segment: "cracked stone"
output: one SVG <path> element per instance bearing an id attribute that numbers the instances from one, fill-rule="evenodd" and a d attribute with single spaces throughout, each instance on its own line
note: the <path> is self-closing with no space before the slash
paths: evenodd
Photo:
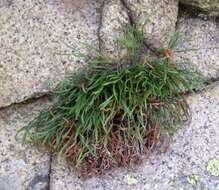
<path id="1" fill-rule="evenodd" d="M 209 78 L 219 78 L 219 46 L 218 48 L 219 40 L 219 27 L 215 19 L 209 19 L 205 20 L 198 17 L 196 18 L 191 18 L 183 17 L 179 19 L 177 29 L 180 35 L 180 38 L 178 43 L 176 49 L 184 51 L 180 52 L 176 52 L 175 55 L 179 63 L 185 63 L 187 66 L 195 68 L 197 70 L 205 76 Z"/>
<path id="2" fill-rule="evenodd" d="M 0 43 L 0 107 L 4 107 L 16 102 L 20 102 L 28 98 L 40 96 L 51 91 L 59 80 L 63 79 L 66 72 L 75 71 L 84 64 L 83 59 L 73 56 L 73 53 L 90 53 L 83 43 L 91 44 L 95 47 L 99 46 L 97 34 L 99 14 L 98 13 L 99 3 L 95 0 L 82 0 L 80 4 L 75 0 L 70 1 L 71 7 L 60 0 L 53 1 L 49 0 L 44 1 L 40 0 L 30 0 L 26 1 L 20 0 L 14 0 L 10 7 L 0 6 L 0 34 L 1 38 Z"/>
<path id="3" fill-rule="evenodd" d="M 213 176 L 208 172 L 206 167 L 211 159 L 219 157 L 219 140 L 218 142 L 219 134 L 218 128 L 219 124 L 219 83 L 216 83 L 205 92 L 189 97 L 188 102 L 190 106 L 192 115 L 192 119 L 190 123 L 184 125 L 177 133 L 174 137 L 173 141 L 166 153 L 162 154 L 156 152 L 151 155 L 149 159 L 145 160 L 142 165 L 136 168 L 122 168 L 109 171 L 103 176 L 90 178 L 84 181 L 76 177 L 73 169 L 64 162 L 59 163 L 54 159 L 52 166 L 52 171 L 50 184 L 51 190 L 58 190 L 62 189 L 69 190 L 73 189 L 82 190 L 106 190 L 104 189 L 113 190 L 118 189 L 125 190 L 129 189 L 142 190 L 163 190 L 190 189 L 192 190 L 205 188 L 209 190 L 215 190 L 218 184 L 218 179 Z M 195 176 L 199 176 L 199 180 L 195 177 L 196 182 L 196 186 L 193 186 L 188 180 L 188 176 Z M 126 181 L 127 176 L 132 176 L 134 179 L 131 186 Z"/>
<path id="4" fill-rule="evenodd" d="M 107 0 L 103 6 L 102 17 L 102 25 L 100 29 L 101 50 L 106 54 L 110 56 L 114 57 L 118 54 L 118 49 L 115 42 L 115 38 L 121 35 L 123 25 L 128 23 L 134 21 L 134 23 L 144 25 L 145 38 L 152 38 L 159 42 L 161 41 L 163 42 L 175 32 L 175 25 L 177 20 L 178 8 L 178 1 L 174 0 L 158 0 L 154 1 L 150 0 L 120 0 L 122 1 L 114 0 Z M 165 45 L 166 43 L 161 44 Z"/>
<path id="5" fill-rule="evenodd" d="M 26 124 L 44 107 L 49 103 L 46 99 L 35 102 L 29 105 L 20 105 L 12 106 L 9 108 L 0 110 L 0 189 L 3 190 L 45 190 L 48 186 L 48 180 L 50 160 L 47 153 L 40 152 L 30 144 L 22 145 L 21 136 L 17 134 L 18 130 Z"/>
<path id="6" fill-rule="evenodd" d="M 134 22 L 138 24 L 144 25 L 144 30 L 146 37 L 152 37 L 157 40 L 162 41 L 164 42 L 166 38 L 170 37 L 175 31 L 175 26 L 177 21 L 178 9 L 178 1 L 176 0 L 122 0 L 126 5 L 129 10 L 131 15 Z"/>

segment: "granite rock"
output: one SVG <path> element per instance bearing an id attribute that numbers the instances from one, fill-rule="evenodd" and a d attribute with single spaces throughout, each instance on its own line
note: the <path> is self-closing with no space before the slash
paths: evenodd
<path id="1" fill-rule="evenodd" d="M 152 38 L 156 41 L 167 42 L 167 40 L 175 31 L 175 27 L 177 19 L 178 9 L 178 0 L 139 0 L 107 0 L 104 4 L 102 11 L 102 23 L 100 29 L 100 47 L 103 52 L 110 55 L 117 56 L 118 52 L 117 44 L 115 42 L 115 38 L 119 37 L 122 32 L 122 28 L 125 24 L 130 23 L 135 23 L 144 26 L 145 38 Z M 122 56 L 124 52 L 120 52 Z M 165 45 L 166 43 L 160 44 Z"/>
<path id="2" fill-rule="evenodd" d="M 47 104 L 48 100 L 41 100 L 34 103 L 27 105 L 20 105 L 12 106 L 9 108 L 0 110 L 0 190 L 44 190 L 48 188 L 49 175 L 50 157 L 47 153 L 42 153 L 38 151 L 29 144 L 23 145 L 21 141 L 21 136 L 17 134 L 18 130 L 30 121 L 39 111 L 43 107 Z"/>
<path id="3" fill-rule="evenodd" d="M 175 32 L 175 26 L 177 21 L 178 9 L 178 1 L 176 0 L 122 0 L 128 9 L 132 18 L 132 19 L 135 23 L 140 24 L 144 26 L 144 30 L 146 37 L 152 37 L 156 39 L 157 40 L 165 42 L 165 39 L 169 37 Z"/>
<path id="4" fill-rule="evenodd" d="M 101 22 L 99 34 L 100 40 L 100 48 L 101 52 L 110 57 L 116 56 L 119 52 L 119 50 L 116 42 L 116 38 L 120 38 L 118 37 L 122 35 L 122 32 L 124 25 L 129 23 L 129 19 L 128 14 L 126 9 L 123 5 L 120 0 L 107 0 L 102 3 L 101 17 Z"/>
<path id="5" fill-rule="evenodd" d="M 12 4 L 12 0 L 0 0 L 0 8 L 3 7 L 8 7 Z"/>
<path id="6" fill-rule="evenodd" d="M 110 171 L 104 176 L 91 178 L 84 181 L 76 177 L 73 170 L 67 166 L 64 162 L 59 163 L 54 160 L 52 164 L 52 169 L 50 185 L 51 190 L 58 190 L 62 189 L 69 190 L 73 189 L 82 190 L 106 190 L 104 189 L 112 190 L 116 189 L 127 190 L 174 190 L 178 189 L 183 190 L 204 190 L 202 189 L 214 190 L 218 187 L 219 183 L 218 177 L 214 175 L 218 173 L 218 166 L 211 163 L 219 163 L 219 133 L 218 129 L 219 123 L 219 83 L 216 83 L 205 92 L 189 97 L 188 100 L 191 110 L 192 116 L 191 122 L 183 126 L 174 137 L 169 148 L 166 153 L 153 153 L 149 159 L 144 161 L 142 165 L 136 168 L 131 168 L 127 169 L 123 168 Z M 210 167 L 212 171 L 209 170 Z"/>
<path id="7" fill-rule="evenodd" d="M 178 20 L 177 31 L 179 32 L 180 36 L 177 46 L 176 45 L 175 49 L 182 52 L 176 52 L 175 55 L 179 64 L 184 64 L 189 67 L 191 67 L 197 70 L 201 73 L 208 78 L 218 78 L 219 76 L 219 26 L 216 20 L 207 18 L 198 17 L 196 18 L 183 17 Z"/>
<path id="8" fill-rule="evenodd" d="M 95 47 L 98 46 L 98 39 L 97 34 L 99 18 L 98 10 L 99 6 L 98 2 L 94 0 L 82 0 L 80 4 L 75 0 L 63 3 L 62 0 L 29 0 L 25 1 L 21 0 L 13 0 L 12 4 L 8 7 L 4 6 L 0 6 L 0 97 L 0 107 L 8 106 L 13 103 L 20 102 L 29 98 L 40 96 L 51 91 L 59 80 L 63 79 L 64 73 L 71 71 L 75 71 L 83 65 L 83 59 L 75 56 L 71 52 L 78 53 L 78 52 L 88 54 L 88 49 L 83 43 L 91 44 Z"/>

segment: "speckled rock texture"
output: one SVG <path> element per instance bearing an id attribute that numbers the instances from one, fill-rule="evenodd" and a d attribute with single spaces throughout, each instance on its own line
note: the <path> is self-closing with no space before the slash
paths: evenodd
<path id="1" fill-rule="evenodd" d="M 22 127 L 34 117 L 38 111 L 49 101 L 42 100 L 32 104 L 26 105 L 22 105 L 12 106 L 11 108 L 7 109 L 0 110 L 0 190 L 46 190 L 48 187 L 50 159 L 48 154 L 39 152 L 30 145 L 22 145 L 20 135 L 17 134 L 18 130 Z"/>
<path id="2" fill-rule="evenodd" d="M 0 8 L 3 7 L 7 7 L 11 5 L 12 1 L 13 0 L 0 0 Z"/>
<path id="3" fill-rule="evenodd" d="M 152 37 L 159 40 L 164 40 L 177 29 L 181 36 L 174 53 L 176 59 L 179 64 L 193 67 L 209 78 L 219 79 L 219 26 L 217 18 L 209 18 L 201 16 L 194 17 L 182 16 L 177 19 L 178 9 L 178 0 L 172 0 L 29 0 L 0 0 L 0 190 L 126 190 L 219 190 L 219 83 L 215 82 L 212 86 L 202 93 L 190 96 L 188 100 L 191 108 L 192 118 L 191 122 L 183 126 L 174 137 L 166 153 L 162 153 L 160 149 L 153 153 L 150 158 L 145 160 L 141 166 L 127 169 L 123 168 L 110 171 L 104 176 L 90 178 L 84 181 L 76 176 L 72 168 L 63 161 L 58 162 L 55 157 L 51 159 L 48 153 L 40 152 L 30 144 L 21 145 L 21 137 L 17 135 L 17 131 L 35 117 L 38 112 L 51 102 L 45 98 L 23 102 L 33 97 L 39 97 L 50 92 L 67 72 L 74 71 L 85 65 L 83 59 L 72 54 L 77 53 L 93 54 L 83 43 L 91 44 L 109 56 L 113 55 L 117 47 L 114 41 L 115 36 L 120 36 L 123 24 L 130 23 L 145 24 L 145 37 Z M 210 11 L 212 15 L 217 15 L 219 9 L 217 0 L 204 1 L 200 0 L 180 1 L 184 3 L 199 7 L 206 11 Z M 168 146 L 168 142 L 163 143 Z"/>
<path id="4" fill-rule="evenodd" d="M 102 14 L 99 37 L 100 37 L 100 46 L 101 52 L 105 54 L 107 56 L 111 56 L 113 59 L 113 56 L 117 56 L 119 52 L 119 50 L 115 39 L 122 35 L 122 30 L 124 26 L 124 25 L 129 23 L 129 19 L 128 14 L 126 9 L 120 0 L 107 0 L 102 3 L 101 10 Z"/>
<path id="5" fill-rule="evenodd" d="M 116 0 L 106 0 L 103 6 L 102 11 L 102 20 L 100 30 L 100 45 L 102 52 L 110 56 L 117 56 L 118 52 L 117 44 L 115 42 L 115 38 L 121 34 L 122 28 L 125 24 L 132 22 L 139 24 L 144 26 L 145 38 L 153 38 L 160 41 L 165 42 L 166 39 L 175 32 L 175 27 L 177 19 L 178 9 L 178 0 Z M 165 43 L 162 44 L 165 45 Z"/>
<path id="6" fill-rule="evenodd" d="M 175 25 L 177 20 L 178 10 L 178 0 L 122 0 L 130 12 L 130 14 L 134 22 L 138 24 L 144 25 L 144 31 L 146 36 L 151 36 L 156 39 L 158 40 L 165 41 L 165 38 L 174 33 L 175 31 Z"/>
<path id="7" fill-rule="evenodd" d="M 217 83 L 206 91 L 200 94 L 194 95 L 188 98 L 192 114 L 192 119 L 190 124 L 185 126 L 179 130 L 168 150 L 165 154 L 155 153 L 151 156 L 149 160 L 145 160 L 143 164 L 137 168 L 129 169 L 119 169 L 109 172 L 104 176 L 91 178 L 84 181 L 76 177 L 73 171 L 64 164 L 57 163 L 55 160 L 52 165 L 51 182 L 51 190 L 58 190 L 62 189 L 69 190 L 75 189 L 80 190 L 113 190 L 117 189 L 124 190 L 178 190 L 176 189 L 183 190 L 216 190 L 219 186 L 219 164 L 215 164 L 219 161 L 219 132 L 218 128 L 219 124 L 219 83 Z"/>
<path id="8" fill-rule="evenodd" d="M 65 4 L 60 0 L 14 0 L 9 4 L 1 0 L 1 4 L 6 6 L 0 6 L 0 98 L 0 107 L 4 107 L 16 102 L 20 102 L 31 97 L 35 97 L 49 92 L 54 87 L 58 80 L 62 79 L 65 73 L 69 71 L 74 71 L 83 65 L 83 59 L 72 56 L 72 52 L 88 53 L 87 49 L 83 43 L 91 44 L 95 47 L 98 46 L 97 34 L 98 26 L 98 9 L 99 5 L 96 0 L 84 0 L 80 1 L 74 0 Z"/>
<path id="9" fill-rule="evenodd" d="M 197 7 L 208 13 L 213 16 L 218 16 L 219 14 L 219 1 L 217 0 L 180 0 L 181 3 L 188 5 L 193 5 L 191 6 Z"/>
<path id="10" fill-rule="evenodd" d="M 209 78 L 219 78 L 219 26 L 218 22 L 214 19 L 198 17 L 195 18 L 183 17 L 178 20 L 177 32 L 179 32 L 180 36 L 176 49 L 181 50 L 186 50 L 181 52 L 175 53 L 177 59 L 181 64 L 186 63 L 186 66 L 195 68 L 205 76 Z"/>

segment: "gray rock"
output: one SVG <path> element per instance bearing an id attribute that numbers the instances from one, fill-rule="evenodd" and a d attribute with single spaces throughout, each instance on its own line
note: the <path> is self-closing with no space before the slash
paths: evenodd
<path id="1" fill-rule="evenodd" d="M 91 44 L 95 47 L 98 46 L 97 30 L 98 28 L 98 11 L 99 3 L 95 0 L 84 0 L 79 3 L 75 0 L 70 1 L 71 5 L 64 3 L 60 0 L 51 1 L 33 0 L 26 1 L 20 0 L 13 0 L 13 4 L 9 7 L 0 7 L 0 37 L 1 35 L 0 45 L 0 108 L 16 102 L 20 102 L 31 97 L 35 97 L 47 93 L 52 90 L 59 80 L 63 79 L 64 74 L 69 71 L 74 71 L 83 65 L 83 59 L 72 55 L 72 51 L 76 53 L 88 53 L 87 49 L 83 43 Z"/>
<path id="2" fill-rule="evenodd" d="M 12 4 L 12 0 L 0 0 L 0 8 L 3 7 L 8 7 Z"/>
<path id="3" fill-rule="evenodd" d="M 100 30 L 101 50 L 108 55 L 113 57 L 117 55 L 118 49 L 114 39 L 120 36 L 122 31 L 122 27 L 129 22 L 133 22 L 144 26 L 145 36 L 156 40 L 165 42 L 165 39 L 172 35 L 175 31 L 175 25 L 177 20 L 178 8 L 178 2 L 175 0 L 149 0 L 120 0 L 122 1 L 114 0 L 107 0 L 103 6 L 102 15 L 102 24 Z M 125 52 L 121 52 L 122 55 Z"/>
<path id="4" fill-rule="evenodd" d="M 205 76 L 209 78 L 215 78 L 219 77 L 219 28 L 218 24 L 215 20 L 211 19 L 211 20 L 200 18 L 184 18 L 180 18 L 178 22 L 177 31 L 179 32 L 180 36 L 176 49 L 181 50 L 186 50 L 182 52 L 175 53 L 178 62 L 182 64 L 187 63 L 186 65 L 190 67 L 190 66 L 202 73 Z"/>
<path id="5" fill-rule="evenodd" d="M 50 184 L 51 190 L 58 190 L 62 189 L 69 190 L 75 189 L 80 190 L 106 190 L 104 189 L 113 190 L 117 189 L 126 190 L 177 190 L 204 190 L 202 189 L 214 190 L 218 187 L 219 181 L 215 174 L 219 175 L 219 132 L 218 128 L 219 124 L 219 83 L 217 83 L 207 91 L 200 94 L 189 97 L 188 101 L 191 109 L 192 117 L 191 123 L 181 128 L 175 136 L 171 145 L 167 152 L 163 154 L 159 154 L 155 153 L 139 167 L 131 169 L 117 169 L 109 172 L 105 175 L 101 177 L 94 177 L 84 181 L 76 177 L 73 170 L 68 167 L 64 162 L 60 163 L 53 161 L 51 179 Z"/>
<path id="6" fill-rule="evenodd" d="M 130 12 L 130 14 L 134 22 L 138 24 L 144 25 L 144 31 L 146 36 L 151 36 L 157 40 L 161 41 L 165 41 L 165 38 L 169 37 L 171 35 L 175 32 L 175 27 L 177 19 L 178 11 L 178 1 L 176 0 L 123 0 Z"/>
<path id="7" fill-rule="evenodd" d="M 116 43 L 116 38 L 120 38 L 118 37 L 122 35 L 122 32 L 124 25 L 129 23 L 129 18 L 127 12 L 125 8 L 122 4 L 120 0 L 105 0 L 102 6 L 102 11 L 100 31 L 100 49 L 102 53 L 111 58 L 113 58 L 113 56 L 117 56 L 118 52 L 118 47 Z"/>
<path id="8" fill-rule="evenodd" d="M 48 185 L 49 165 L 50 159 L 48 154 L 40 152 L 35 148 L 29 144 L 22 145 L 21 136 L 17 134 L 18 130 L 34 118 L 41 108 L 42 109 L 47 104 L 48 100 L 41 100 L 29 105 L 22 105 L 12 106 L 11 108 L 5 109 L 0 110 L 0 190 L 38 190 L 47 189 Z"/>
<path id="9" fill-rule="evenodd" d="M 219 14 L 219 1 L 217 0 L 180 0 L 181 3 L 188 5 L 193 5 L 191 6 L 197 7 L 208 13 L 213 16 L 218 16 Z"/>
<path id="10" fill-rule="evenodd" d="M 13 190 L 11 189 L 21 190 L 21 183 L 18 176 L 14 176 L 10 175 L 12 176 L 0 176 L 0 190 Z"/>

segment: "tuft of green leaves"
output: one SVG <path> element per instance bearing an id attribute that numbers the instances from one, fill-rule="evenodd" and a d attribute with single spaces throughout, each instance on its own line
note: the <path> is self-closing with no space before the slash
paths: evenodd
<path id="1" fill-rule="evenodd" d="M 42 110 L 37 117 L 26 126 L 21 129 L 24 134 L 24 141 L 28 136 L 35 144 L 47 147 L 57 154 L 68 158 L 75 167 L 83 167 L 85 163 L 91 164 L 91 169 L 96 169 L 103 170 L 115 165 L 121 165 L 126 160 L 128 165 L 131 160 L 122 159 L 137 154 L 143 153 L 144 146 L 148 151 L 155 144 L 159 136 L 160 130 L 166 130 L 171 133 L 176 129 L 178 125 L 189 119 L 189 109 L 184 96 L 185 92 L 192 91 L 192 87 L 189 80 L 191 76 L 198 76 L 194 80 L 200 82 L 200 75 L 192 71 L 177 68 L 170 56 L 162 55 L 156 58 L 152 58 L 144 53 L 144 35 L 141 29 L 135 26 L 129 26 L 124 29 L 124 35 L 118 40 L 118 44 L 122 51 L 125 49 L 127 53 L 125 57 L 120 57 L 112 61 L 97 51 L 95 57 L 88 60 L 88 68 L 76 73 L 66 76 L 65 80 L 61 82 L 53 93 L 55 104 L 46 110 Z M 174 38 L 170 44 L 176 43 Z M 133 146 L 136 148 L 134 152 L 128 150 L 133 150 Z M 108 165 L 103 161 L 108 159 Z"/>

